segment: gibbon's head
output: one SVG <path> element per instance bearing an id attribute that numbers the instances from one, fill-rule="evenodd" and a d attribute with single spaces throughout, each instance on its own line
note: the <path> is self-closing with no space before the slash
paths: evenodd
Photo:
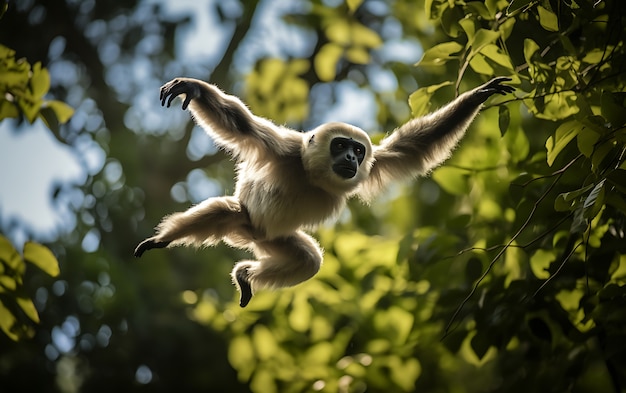
<path id="1" fill-rule="evenodd" d="M 360 128 L 344 123 L 326 123 L 305 134 L 302 152 L 302 160 L 309 180 L 312 184 L 332 193 L 344 193 L 349 192 L 356 188 L 360 182 L 368 177 L 372 162 L 372 146 L 369 136 Z"/>

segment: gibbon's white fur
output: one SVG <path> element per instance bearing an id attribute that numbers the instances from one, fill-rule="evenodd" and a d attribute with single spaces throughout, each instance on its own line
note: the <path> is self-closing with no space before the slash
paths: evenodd
<path id="1" fill-rule="evenodd" d="M 214 139 L 215 143 L 232 154 L 237 163 L 237 180 L 234 195 L 210 198 L 187 210 L 166 216 L 156 228 L 156 235 L 145 240 L 136 247 L 135 256 L 140 257 L 146 250 L 180 245 L 209 246 L 223 241 L 231 246 L 251 251 L 256 259 L 237 262 L 232 273 L 233 282 L 241 293 L 240 306 L 245 307 L 257 289 L 293 286 L 312 277 L 321 267 L 323 253 L 315 239 L 304 232 L 337 215 L 350 197 L 357 196 L 367 201 L 391 181 L 411 178 L 428 173 L 448 158 L 487 98 L 494 94 L 505 94 L 513 91 L 512 86 L 502 85 L 510 78 L 498 77 L 475 89 L 465 93 L 432 114 L 411 120 L 384 138 L 378 146 L 373 146 L 367 133 L 357 127 L 343 123 L 326 123 L 305 134 L 279 125 L 252 114 L 237 97 L 226 94 L 213 85 L 191 78 L 177 78 L 161 87 L 161 103 L 169 107 L 174 97 L 183 96 L 183 109 L 189 108 L 194 119 Z"/>

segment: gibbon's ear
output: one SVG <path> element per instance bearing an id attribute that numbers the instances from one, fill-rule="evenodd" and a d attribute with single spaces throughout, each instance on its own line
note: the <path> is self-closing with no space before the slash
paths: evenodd
<path id="1" fill-rule="evenodd" d="M 360 128 L 344 123 L 326 123 L 309 132 L 312 136 L 304 138 L 305 142 L 302 149 L 302 162 L 309 181 L 313 184 L 335 195 L 342 195 L 353 192 L 360 183 L 368 177 L 372 162 L 372 145 L 369 136 Z M 347 174 L 352 171 L 343 161 L 346 155 L 354 154 L 357 165 L 354 169 L 354 173 Z M 337 142 L 343 140 L 343 144 Z"/>

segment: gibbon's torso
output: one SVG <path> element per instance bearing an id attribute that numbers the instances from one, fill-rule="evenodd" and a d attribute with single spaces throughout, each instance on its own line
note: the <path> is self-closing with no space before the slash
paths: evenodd
<path id="1" fill-rule="evenodd" d="M 335 196 L 315 186 L 311 185 L 307 178 L 300 156 L 296 155 L 288 158 L 283 157 L 279 160 L 269 160 L 264 163 L 253 163 L 245 161 L 239 163 L 237 187 L 235 195 L 248 210 L 252 224 L 269 239 L 290 235 L 301 227 L 311 229 L 337 214 L 345 204 L 345 198 L 341 196 Z M 249 208 L 253 203 L 254 209 Z"/>

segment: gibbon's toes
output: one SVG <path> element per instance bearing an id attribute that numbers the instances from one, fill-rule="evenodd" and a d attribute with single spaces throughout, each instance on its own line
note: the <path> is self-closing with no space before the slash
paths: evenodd
<path id="1" fill-rule="evenodd" d="M 240 307 L 245 308 L 250 301 L 252 297 L 252 291 L 251 286 L 248 280 L 248 274 L 247 269 L 238 269 L 235 275 L 240 291 L 241 291 L 240 296 Z"/>
<path id="2" fill-rule="evenodd" d="M 158 242 L 156 241 L 152 238 L 148 238 L 139 244 L 136 248 L 134 252 L 134 256 L 138 258 L 141 257 L 144 252 L 151 249 L 158 248 L 164 248 L 168 246 L 170 242 L 163 242 L 165 241 Z"/>

